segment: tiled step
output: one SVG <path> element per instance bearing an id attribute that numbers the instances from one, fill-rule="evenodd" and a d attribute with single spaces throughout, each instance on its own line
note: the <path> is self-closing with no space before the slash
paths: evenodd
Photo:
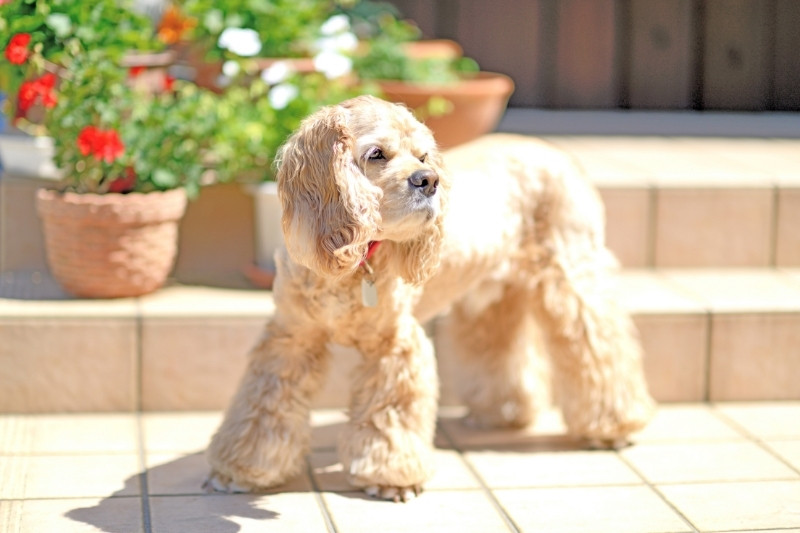
<path id="1" fill-rule="evenodd" d="M 800 267 L 800 157 L 800 139 L 732 139 L 687 137 L 567 136 L 551 136 L 547 139 L 575 156 L 599 188 L 606 206 L 608 243 L 626 267 L 636 268 L 731 267 L 745 268 L 775 266 Z"/>
<path id="2" fill-rule="evenodd" d="M 608 242 L 626 268 L 735 267 L 739 268 L 800 267 L 800 179 L 800 139 L 730 139 L 697 137 L 549 135 L 545 138 L 575 156 L 599 188 L 606 205 Z M 181 241 L 175 277 L 182 282 L 247 288 L 241 267 L 253 261 L 253 201 L 240 186 L 228 184 L 205 188 L 197 201 L 191 203 L 180 229 Z M 34 197 L 36 188 L 49 182 L 0 174 L 0 272 L 19 270 L 47 270 L 41 228 L 35 212 Z"/>
<path id="3" fill-rule="evenodd" d="M 245 365 L 245 355 L 273 310 L 270 292 L 173 285 L 145 298 L 110 301 L 83 301 L 66 299 L 55 284 L 45 277 L 17 273 L 0 275 L 0 412 L 99 411 L 219 409 L 225 406 Z M 634 315 L 646 352 L 645 367 L 653 394 L 660 401 L 800 399 L 800 270 L 764 270 L 642 270 L 624 271 L 615 281 L 615 291 Z M 358 361 L 357 354 L 337 349 L 328 384 L 318 397 L 316 406 L 334 407 L 347 405 L 348 373 Z M 459 403 L 453 391 L 453 363 L 442 353 L 442 402 L 450 405 Z"/>

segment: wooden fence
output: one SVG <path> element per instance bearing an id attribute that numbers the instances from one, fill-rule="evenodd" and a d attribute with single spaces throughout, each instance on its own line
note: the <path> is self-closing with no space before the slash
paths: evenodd
<path id="1" fill-rule="evenodd" d="M 476 59 L 484 70 L 502 71 L 514 78 L 517 87 L 511 105 L 560 108 L 615 108 L 766 110 L 800 110 L 800 0 L 391 0 L 405 16 L 416 21 L 426 37 L 450 38 L 458 41 L 468 55 Z"/>

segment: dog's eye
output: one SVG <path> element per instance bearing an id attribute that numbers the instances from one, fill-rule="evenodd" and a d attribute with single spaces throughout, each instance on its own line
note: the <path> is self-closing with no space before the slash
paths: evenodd
<path id="1" fill-rule="evenodd" d="M 382 150 L 378 148 L 373 148 L 368 154 L 368 159 L 371 160 L 384 160 L 385 158 L 384 154 Z"/>
<path id="2" fill-rule="evenodd" d="M 426 160 L 428 156 L 428 154 L 427 153 L 419 157 L 419 161 L 423 163 L 425 163 Z"/>

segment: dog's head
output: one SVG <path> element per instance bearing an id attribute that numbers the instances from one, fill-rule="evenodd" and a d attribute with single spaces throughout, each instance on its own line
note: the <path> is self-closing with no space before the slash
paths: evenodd
<path id="1" fill-rule="evenodd" d="M 282 222 L 287 248 L 293 260 L 326 277 L 340 277 L 355 271 L 361 263 L 371 241 L 382 241 L 400 275 L 409 282 L 422 283 L 437 265 L 447 181 L 442 165 L 442 159 L 429 129 L 415 119 L 405 107 L 367 96 L 352 99 L 337 105 L 323 108 L 307 118 L 283 146 L 278 157 L 278 193 L 283 207 Z"/>

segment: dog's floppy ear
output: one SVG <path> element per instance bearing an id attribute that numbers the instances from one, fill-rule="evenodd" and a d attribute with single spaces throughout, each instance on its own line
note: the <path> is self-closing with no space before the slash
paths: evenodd
<path id="1" fill-rule="evenodd" d="M 326 277 L 338 277 L 353 272 L 359 265 L 369 242 L 374 237 L 380 223 L 379 204 L 381 190 L 370 183 L 359 167 L 352 153 L 354 142 L 347 126 L 348 111 L 340 106 L 330 106 L 320 110 L 306 119 L 284 145 L 279 153 L 277 178 L 279 199 L 282 205 L 282 225 L 287 248 L 293 260 Z"/>

